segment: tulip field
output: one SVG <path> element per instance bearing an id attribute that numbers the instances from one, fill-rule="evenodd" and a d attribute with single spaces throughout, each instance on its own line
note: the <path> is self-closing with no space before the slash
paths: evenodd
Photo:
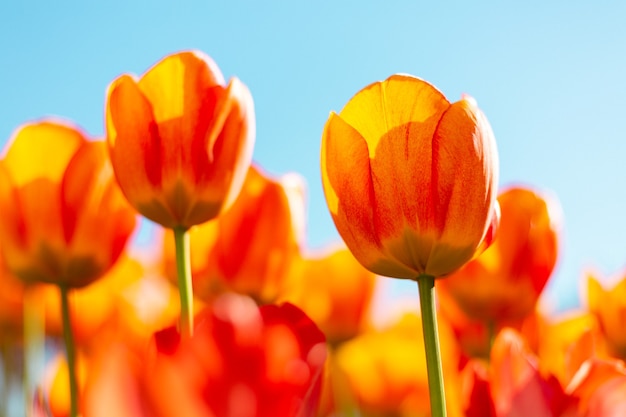
<path id="1" fill-rule="evenodd" d="M 277 88 L 273 106 L 251 86 L 232 61 L 192 45 L 186 48 L 172 47 L 141 69 L 111 73 L 102 89 L 102 135 L 93 135 L 78 121 L 49 112 L 15 124 L 0 154 L 0 417 L 617 417 L 626 415 L 626 276 L 608 280 L 598 269 L 586 268 L 574 280 L 580 299 L 574 308 L 551 308 L 547 298 L 560 295 L 553 281 L 563 257 L 567 214 L 556 193 L 523 181 L 501 181 L 508 168 L 500 150 L 513 145 L 496 130 L 506 106 L 484 106 L 471 90 L 459 94 L 435 77 L 400 68 L 376 77 L 353 62 L 354 80 L 348 97 L 319 116 L 314 146 L 320 153 L 301 158 L 314 164 L 322 204 L 338 241 L 313 250 L 308 243 L 317 226 L 306 214 L 311 206 L 310 179 L 296 170 L 278 174 L 257 157 L 256 149 L 265 139 L 268 114 L 278 119 L 299 105 L 298 88 Z M 380 296 L 384 285 L 413 286 L 412 308 L 404 308 L 392 295 Z M 294 134 L 278 155 L 301 139 L 287 120 L 284 129 Z M 290 58 L 273 59 L 268 46 L 267 69 Z M 461 58 L 451 77 L 463 71 Z M 588 167 L 575 165 L 571 175 L 584 170 Z M 588 224 L 603 220 L 589 214 Z M 279 98 L 289 89 L 289 101 Z M 225 36 L 220 43 L 238 40 Z"/>

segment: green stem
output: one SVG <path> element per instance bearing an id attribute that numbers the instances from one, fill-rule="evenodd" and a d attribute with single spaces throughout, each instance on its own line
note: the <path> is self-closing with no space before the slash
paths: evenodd
<path id="1" fill-rule="evenodd" d="M 183 336 L 193 336 L 193 297 L 192 280 L 190 258 L 190 244 L 189 235 L 186 229 L 177 227 L 174 230 L 178 284 L 181 308 L 180 319 L 180 331 Z"/>
<path id="2" fill-rule="evenodd" d="M 11 378 L 12 374 L 10 371 L 10 366 L 11 360 L 9 356 L 9 344 L 8 340 L 0 338 L 0 353 L 2 365 L 1 369 L 3 380 L 2 385 L 2 389 L 0 392 L 0 417 L 7 417 L 9 410 L 9 395 L 12 383 Z"/>
<path id="3" fill-rule="evenodd" d="M 435 312 L 434 285 L 434 277 L 426 274 L 418 276 L 418 283 L 423 332 L 426 356 L 431 412 L 432 417 L 446 417 L 446 412 L 445 395 L 442 371 L 440 350 L 437 326 L 437 320 Z"/>
<path id="4" fill-rule="evenodd" d="M 24 371 L 23 384 L 23 390 L 26 410 L 28 415 L 30 415 L 33 401 L 34 401 L 34 389 L 37 381 L 39 381 L 43 373 L 45 357 L 44 344 L 44 313 L 35 288 L 27 286 L 24 291 L 23 316 L 24 352 L 23 373 Z"/>
<path id="5" fill-rule="evenodd" d="M 70 393 L 70 417 L 78 417 L 78 386 L 76 376 L 76 369 L 75 346 L 73 333 L 71 325 L 71 320 L 68 294 L 69 290 L 65 285 L 59 285 L 61 300 L 63 330 L 63 334 L 66 352 L 66 356 L 68 368 L 68 372 Z"/>

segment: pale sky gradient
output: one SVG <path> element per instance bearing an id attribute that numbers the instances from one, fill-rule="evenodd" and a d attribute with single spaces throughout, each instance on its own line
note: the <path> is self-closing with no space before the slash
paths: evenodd
<path id="1" fill-rule="evenodd" d="M 321 131 L 331 109 L 339 111 L 352 95 L 367 84 L 398 72 L 409 73 L 430 81 L 455 102 L 463 92 L 472 95 L 489 118 L 499 145 L 502 187 L 518 182 L 551 191 L 561 202 L 564 223 L 561 258 L 547 294 L 564 308 L 578 304 L 581 275 L 589 267 L 605 275 L 621 274 L 626 262 L 626 130 L 626 2 L 539 1 L 513 2 L 324 1 L 171 1 L 7 1 L 0 2 L 0 140 L 3 145 L 20 123 L 53 114 L 75 121 L 92 135 L 102 136 L 104 95 L 108 84 L 122 72 L 142 73 L 163 56 L 179 50 L 197 48 L 212 56 L 227 77 L 236 76 L 249 86 L 255 100 L 257 120 L 257 141 L 254 158 L 265 170 L 277 174 L 295 170 L 305 177 L 309 187 L 308 244 L 316 248 L 339 239 L 326 207 L 320 182 L 319 155 Z M 394 282 L 392 293 L 417 298 L 416 284 Z"/>

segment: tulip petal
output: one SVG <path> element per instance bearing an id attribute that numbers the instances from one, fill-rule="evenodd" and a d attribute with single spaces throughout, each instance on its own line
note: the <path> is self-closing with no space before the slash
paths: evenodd
<path id="1" fill-rule="evenodd" d="M 152 105 L 143 94 L 135 81 L 131 76 L 123 75 L 112 83 L 109 87 L 107 109 L 107 137 L 110 149 L 112 163 L 117 172 L 123 172 L 118 177 L 120 185 L 127 195 L 149 195 L 149 190 L 145 190 L 147 183 L 157 188 L 161 185 L 161 172 L 162 158 L 160 146 L 161 140 L 154 117 Z"/>
<path id="2" fill-rule="evenodd" d="M 433 140 L 433 174 L 432 172 L 434 210 L 436 230 L 442 231 L 438 244 L 434 249 L 429 260 L 428 270 L 436 276 L 446 270 L 450 271 L 450 265 L 457 264 L 456 270 L 470 259 L 478 247 L 488 230 L 489 223 L 485 222 L 490 216 L 496 201 L 496 192 L 498 180 L 498 173 L 491 170 L 497 169 L 497 154 L 495 140 L 490 126 L 482 113 L 471 99 L 463 99 L 453 104 L 442 117 Z"/>
<path id="3" fill-rule="evenodd" d="M 11 174 L 16 187 L 20 187 L 38 178 L 46 178 L 55 183 L 59 183 L 64 173 L 67 164 L 78 148 L 85 140 L 80 131 L 73 127 L 60 121 L 47 120 L 40 122 L 27 124 L 20 128 L 7 143 L 7 150 L 4 160 L 7 168 Z M 32 151 L 37 148 L 37 152 Z"/>
<path id="4" fill-rule="evenodd" d="M 216 121 L 207 132 L 207 137 L 198 145 L 206 147 L 202 149 L 198 148 L 195 154 L 194 165 L 200 167 L 197 171 L 198 204 L 194 211 L 188 214 L 189 222 L 203 222 L 210 219 L 210 210 L 203 206 L 215 207 L 214 217 L 232 205 L 239 193 L 246 177 L 247 169 L 251 162 L 256 132 L 254 105 L 251 94 L 247 87 L 236 78 L 232 78 L 224 93 L 223 102 L 218 110 L 223 116 L 223 122 Z M 197 160 L 206 156 L 207 160 Z"/>
<path id="5" fill-rule="evenodd" d="M 86 142 L 76 153 L 69 164 L 61 186 L 61 213 L 66 241 L 73 255 L 65 279 L 72 282 L 72 287 L 79 287 L 89 284 L 118 259 L 135 225 L 135 215 L 124 198 L 114 179 L 114 174 L 108 159 L 104 142 Z M 107 213 L 107 216 L 81 216 L 81 213 Z M 98 236 L 98 242 L 94 241 L 94 236 Z"/>
<path id="6" fill-rule="evenodd" d="M 379 274 L 406 278 L 415 277 L 415 273 L 383 252 L 376 228 L 376 219 L 373 211 L 377 204 L 374 194 L 367 145 L 361 134 L 344 121 L 341 117 L 332 112 L 325 126 L 322 139 L 321 166 L 324 189 L 329 208 L 338 231 L 358 261 L 369 270 Z"/>

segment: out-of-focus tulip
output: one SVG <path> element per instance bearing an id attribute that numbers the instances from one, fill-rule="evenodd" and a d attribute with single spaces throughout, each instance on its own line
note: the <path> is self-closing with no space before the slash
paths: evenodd
<path id="1" fill-rule="evenodd" d="M 199 52 L 181 52 L 168 56 L 156 64 L 139 79 L 131 75 L 122 75 L 109 86 L 106 105 L 106 128 L 112 163 L 122 190 L 130 202 L 142 215 L 166 227 L 186 229 L 214 218 L 230 207 L 239 192 L 251 161 L 255 135 L 255 124 L 253 102 L 247 87 L 234 77 L 227 86 L 221 71 L 209 57 Z"/>
<path id="2" fill-rule="evenodd" d="M 531 416 L 542 417 L 592 417 L 621 416 L 624 411 L 623 397 L 626 386 L 626 370 L 621 362 L 603 360 L 593 357 L 584 360 L 576 365 L 576 369 L 568 381 L 559 381 L 554 375 L 540 373 L 538 361 L 542 359 L 532 354 L 519 334 L 511 329 L 504 329 L 495 339 L 488 368 L 485 363 L 474 360 L 469 363 L 462 373 L 464 396 L 462 400 L 466 417 L 482 416 L 491 417 Z"/>
<path id="3" fill-rule="evenodd" d="M 593 275 L 589 274 L 587 288 L 587 302 L 589 310 L 595 317 L 606 342 L 608 353 L 615 357 L 626 361 L 626 278 L 623 278 L 619 281 L 611 288 L 605 289 L 603 286 Z"/>
<path id="4" fill-rule="evenodd" d="M 564 385 L 568 384 L 574 374 L 578 369 L 580 364 L 597 353 L 595 337 L 593 341 L 593 349 L 585 346 L 579 341 L 588 334 L 591 335 L 595 328 L 595 324 L 591 314 L 584 312 L 574 312 L 562 317 L 550 318 L 539 317 L 536 332 L 536 346 L 532 347 L 535 351 L 538 358 L 538 367 L 543 376 L 554 375 Z"/>
<path id="5" fill-rule="evenodd" d="M 321 157 L 322 180 L 328 206 L 338 231 L 359 262 L 376 274 L 400 278 L 416 279 L 423 274 L 438 277 L 452 273 L 472 258 L 485 239 L 490 239 L 496 217 L 496 191 L 498 180 L 498 157 L 494 138 L 488 121 L 473 99 L 466 97 L 452 104 L 432 85 L 420 79 L 405 75 L 394 75 L 384 81 L 371 84 L 355 95 L 339 114 L 331 113 L 323 131 Z"/>
<path id="6" fill-rule="evenodd" d="M 16 276 L 26 282 L 46 282 L 68 287 L 82 287 L 96 280 L 117 261 L 135 225 L 135 214 L 125 200 L 116 183 L 104 143 L 88 141 L 80 130 L 72 126 L 51 120 L 27 124 L 18 129 L 10 141 L 0 166 L 0 246 L 7 268 Z"/>
<path id="7" fill-rule="evenodd" d="M 321 256 L 313 257 L 305 257 L 294 263 L 286 288 L 280 299 L 294 304 L 303 309 L 306 314 L 315 321 L 326 336 L 329 343 L 336 345 L 354 337 L 364 330 L 369 320 L 370 307 L 376 281 L 376 275 L 367 270 L 357 262 L 348 249 L 340 248 Z"/>
<path id="8" fill-rule="evenodd" d="M 326 351 L 324 336 L 315 325 L 301 310 L 289 304 L 279 306 L 269 305 L 258 308 L 250 298 L 225 293 L 197 317 L 193 338 L 181 338 L 174 327 L 156 333 L 155 340 L 148 353 L 133 352 L 120 345 L 111 349 L 96 361 L 87 381 L 83 404 L 84 414 L 92 417 L 109 416 L 112 411 L 102 404 L 114 404 L 115 416 L 146 416 L 163 417 L 175 415 L 229 417 L 259 417 L 292 416 L 312 417 L 316 415 Z"/>
<path id="9" fill-rule="evenodd" d="M 558 252 L 558 234 L 560 230 L 560 210 L 555 200 L 536 191 L 527 188 L 515 187 L 505 191 L 498 196 L 501 213 L 501 218 L 496 237 L 491 246 L 461 269 L 444 280 L 437 281 L 438 293 L 442 300 L 450 298 L 472 319 L 498 325 L 503 322 L 522 319 L 533 312 L 537 301 L 556 264 Z M 442 308 L 446 308 L 447 300 L 442 302 Z"/>
<path id="10" fill-rule="evenodd" d="M 544 377 L 540 374 L 536 364 L 536 359 L 529 350 L 520 336 L 512 330 L 504 329 L 495 339 L 491 353 L 491 360 L 489 364 L 490 385 L 497 416 L 535 416 L 539 417 L 568 416 L 576 416 L 577 399 L 567 393 L 557 379 L 552 376 Z"/>
<path id="11" fill-rule="evenodd" d="M 268 303 L 274 301 L 281 290 L 294 258 L 298 255 L 304 239 L 305 205 L 303 179 L 294 173 L 273 180 L 253 165 L 249 170 L 241 192 L 231 209 L 213 221 L 189 229 L 191 252 L 191 265 L 194 291 L 197 296 L 206 300 L 226 290 L 249 295 L 260 303 Z M 164 242 L 164 261 L 168 276 L 175 279 L 175 254 L 173 233 L 167 231 Z"/>
<path id="12" fill-rule="evenodd" d="M 407 313 L 396 323 L 386 329 L 367 332 L 341 345 L 336 352 L 335 363 L 336 371 L 344 374 L 354 400 L 353 408 L 357 408 L 361 416 L 412 416 L 423 417 L 430 416 L 430 405 L 428 397 L 428 383 L 423 338 L 420 330 L 421 322 L 419 315 Z M 460 394 L 456 391 L 458 353 L 449 333 L 442 322 L 440 328 L 443 370 L 446 381 L 446 391 L 448 416 L 454 417 L 462 415 L 458 400 Z M 334 403 L 342 404 L 342 398 L 335 398 Z"/>

